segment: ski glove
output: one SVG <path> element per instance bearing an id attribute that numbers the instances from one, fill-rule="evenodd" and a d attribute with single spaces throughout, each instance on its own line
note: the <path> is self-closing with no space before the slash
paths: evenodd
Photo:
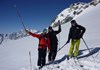
<path id="1" fill-rule="evenodd" d="M 26 33 L 29 33 L 29 31 L 25 29 Z"/>
<path id="2" fill-rule="evenodd" d="M 83 36 L 83 34 L 80 34 L 80 38 L 84 37 Z"/>
<path id="3" fill-rule="evenodd" d="M 61 20 L 58 20 L 58 24 L 59 26 L 61 22 L 59 21 Z"/>

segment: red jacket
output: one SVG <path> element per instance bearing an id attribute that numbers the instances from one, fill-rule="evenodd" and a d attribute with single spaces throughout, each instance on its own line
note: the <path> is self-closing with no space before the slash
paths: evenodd
<path id="1" fill-rule="evenodd" d="M 46 37 L 41 35 L 42 34 L 37 34 L 30 32 L 29 33 L 30 35 L 39 39 L 39 48 L 44 49 L 46 49 L 48 47 L 49 50 L 50 48 L 50 42 L 49 38 Z"/>

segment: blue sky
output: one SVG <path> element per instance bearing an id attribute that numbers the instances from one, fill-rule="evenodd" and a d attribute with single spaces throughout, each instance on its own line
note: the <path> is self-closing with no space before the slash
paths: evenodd
<path id="1" fill-rule="evenodd" d="M 27 29 L 28 28 L 39 30 L 42 31 L 42 30 L 50 25 L 52 20 L 53 20 L 53 18 L 57 16 L 62 10 L 70 6 L 70 4 L 77 2 L 89 2 L 92 0 L 0 0 L 0 33 L 4 33 L 15 32 L 20 30 L 24 28 L 23 27 L 21 23 L 22 22 L 18 16 L 16 10 L 17 9 L 13 6 L 16 5 L 18 10 L 19 11 L 23 21 Z"/>

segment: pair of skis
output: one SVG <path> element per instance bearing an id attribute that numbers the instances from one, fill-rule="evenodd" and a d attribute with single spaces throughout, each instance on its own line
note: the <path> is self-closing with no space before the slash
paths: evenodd
<path id="1" fill-rule="evenodd" d="M 72 60 L 72 64 L 73 62 L 76 66 L 83 67 L 83 66 L 77 58 L 67 58 L 67 62 L 68 61 Z M 69 63 L 70 63 L 70 62 L 69 61 Z"/>
<path id="2" fill-rule="evenodd" d="M 76 65 L 79 65 L 80 67 L 84 67 L 83 66 L 79 61 L 78 59 L 73 59 Z"/>

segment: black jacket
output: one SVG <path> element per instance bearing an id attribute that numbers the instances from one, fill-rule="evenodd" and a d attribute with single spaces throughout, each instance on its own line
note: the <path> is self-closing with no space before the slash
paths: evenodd
<path id="1" fill-rule="evenodd" d="M 70 40 L 71 39 L 78 39 L 82 38 L 82 37 L 86 30 L 85 27 L 84 27 L 80 25 L 76 24 L 75 26 L 71 26 L 69 33 L 68 40 L 69 42 Z"/>
<path id="2" fill-rule="evenodd" d="M 54 31 L 53 29 L 53 31 L 48 33 L 48 35 L 50 39 L 50 44 L 53 45 L 57 45 L 58 44 L 58 40 L 56 35 L 61 32 L 61 26 L 59 24 L 59 28 L 58 31 Z"/>

